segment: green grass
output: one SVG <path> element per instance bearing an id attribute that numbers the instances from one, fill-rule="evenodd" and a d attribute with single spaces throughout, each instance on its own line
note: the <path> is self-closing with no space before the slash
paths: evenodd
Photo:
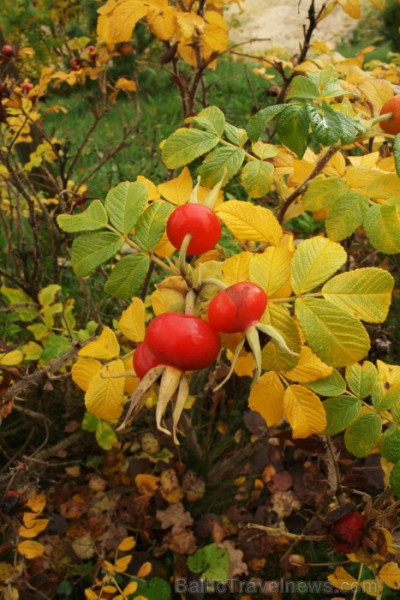
<path id="1" fill-rule="evenodd" d="M 134 101 L 130 100 L 122 93 L 91 135 L 74 169 L 73 178 L 76 183 L 83 179 L 99 162 L 105 154 L 117 145 L 122 138 L 124 127 L 130 127 L 132 132 L 127 139 L 129 146 L 107 161 L 101 169 L 88 181 L 89 195 L 103 197 L 111 187 L 123 180 L 135 180 L 139 174 L 160 183 L 169 176 L 161 159 L 160 142 L 173 132 L 178 126 L 183 125 L 183 116 L 178 91 L 173 84 L 169 75 L 154 69 L 147 69 L 139 75 L 139 90 Z M 251 66 L 226 60 L 221 60 L 216 71 L 207 71 L 205 84 L 209 87 L 208 104 L 215 104 L 223 109 L 229 121 L 238 126 L 243 126 L 252 113 L 254 106 L 265 90 L 265 82 L 251 73 Z M 48 106 L 60 105 L 68 109 L 67 113 L 48 113 L 44 118 L 45 129 L 57 138 L 70 143 L 69 156 L 72 158 L 94 120 L 92 111 L 100 109 L 95 87 L 92 83 L 83 91 L 65 89 L 65 93 L 52 96 L 47 102 Z"/>

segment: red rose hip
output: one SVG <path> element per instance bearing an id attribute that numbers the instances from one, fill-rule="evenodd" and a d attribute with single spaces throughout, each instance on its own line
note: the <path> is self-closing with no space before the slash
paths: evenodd
<path id="1" fill-rule="evenodd" d="M 218 356 L 220 349 L 220 341 L 218 335 L 208 322 L 194 316 L 171 312 L 158 315 L 148 326 L 145 340 L 153 353 L 159 360 L 159 364 L 167 364 L 186 371 L 202 369 L 211 365 Z"/>
<path id="2" fill-rule="evenodd" d="M 139 378 L 142 379 L 150 369 L 160 364 L 160 361 L 156 355 L 152 351 L 148 344 L 144 341 L 139 344 L 134 352 L 133 361 L 134 370 Z"/>
<path id="3" fill-rule="evenodd" d="M 211 301 L 208 308 L 208 316 L 210 324 L 219 332 L 228 333 L 243 332 L 260 320 L 267 306 L 267 297 L 264 291 L 257 285 L 251 282 L 244 281 L 233 285 L 219 292 Z"/>
<path id="4" fill-rule="evenodd" d="M 357 512 L 353 511 L 333 523 L 330 528 L 330 532 L 333 538 L 332 542 L 335 549 L 346 554 L 349 554 L 357 551 L 360 547 L 364 538 L 365 522 L 364 516 Z"/>
<path id="5" fill-rule="evenodd" d="M 400 95 L 391 98 L 383 104 L 380 115 L 391 113 L 393 114 L 390 119 L 380 122 L 380 126 L 383 131 L 387 133 L 395 135 L 400 133 Z"/>
<path id="6" fill-rule="evenodd" d="M 215 213 L 209 208 L 200 204 L 191 203 L 179 206 L 171 213 L 167 223 L 167 235 L 170 242 L 175 248 L 180 249 L 184 239 L 187 234 L 191 234 L 191 239 L 187 249 L 187 255 L 200 255 L 212 249 L 217 243 L 221 235 L 221 225 L 219 220 Z"/>

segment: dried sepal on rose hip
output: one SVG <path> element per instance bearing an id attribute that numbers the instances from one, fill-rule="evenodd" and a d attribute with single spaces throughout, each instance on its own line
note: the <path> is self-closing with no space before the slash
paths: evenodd
<path id="1" fill-rule="evenodd" d="M 128 412 L 118 430 L 124 429 L 134 418 L 143 406 L 149 391 L 155 383 L 159 381 L 158 397 L 156 411 L 156 420 L 157 428 L 167 434 L 172 434 L 163 424 L 166 411 L 169 404 L 173 406 L 172 425 L 172 433 L 175 444 L 179 443 L 176 435 L 178 422 L 189 394 L 189 382 L 184 372 L 206 368 L 214 362 L 220 351 L 220 342 L 218 334 L 209 323 L 196 316 L 170 312 L 159 315 L 148 325 L 144 341 L 139 344 L 135 351 L 133 361 L 135 372 L 142 379 L 131 397 L 130 406 Z"/>

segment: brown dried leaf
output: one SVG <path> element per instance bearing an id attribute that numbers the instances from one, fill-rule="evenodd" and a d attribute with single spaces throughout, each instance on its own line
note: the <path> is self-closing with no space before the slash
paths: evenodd
<path id="1" fill-rule="evenodd" d="M 184 529 L 193 525 L 193 520 L 189 512 L 185 512 L 183 504 L 179 501 L 178 503 L 172 504 L 165 510 L 158 510 L 156 513 L 156 518 L 160 521 L 162 529 L 166 529 L 172 527 L 171 533 L 177 533 Z"/>

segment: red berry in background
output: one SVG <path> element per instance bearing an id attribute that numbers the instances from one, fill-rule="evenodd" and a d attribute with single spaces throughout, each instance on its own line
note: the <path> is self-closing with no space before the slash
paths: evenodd
<path id="1" fill-rule="evenodd" d="M 72 58 L 71 58 L 69 63 L 71 71 L 78 71 L 82 69 L 82 61 L 78 58 L 74 58 L 76 57 Z"/>
<path id="2" fill-rule="evenodd" d="M 220 343 L 219 336 L 209 323 L 197 317 L 178 313 L 169 312 L 157 316 L 149 325 L 147 329 L 145 341 L 162 364 L 168 364 L 184 371 L 202 369 L 211 365 L 218 356 L 220 349 Z"/>
<path id="3" fill-rule="evenodd" d="M 1 51 L 2 55 L 9 58 L 13 56 L 14 54 L 13 48 L 10 45 L 6 44 L 4 46 L 3 44 Z"/>
<path id="4" fill-rule="evenodd" d="M 185 236 L 188 234 L 192 235 L 187 251 L 187 255 L 200 255 L 212 249 L 217 243 L 221 235 L 221 225 L 219 220 L 215 213 L 209 208 L 203 205 L 191 203 L 179 206 L 171 213 L 167 223 L 167 235 L 170 242 L 175 248 L 180 249 Z"/>
<path id="5" fill-rule="evenodd" d="M 23 496 L 18 491 L 8 490 L 4 495 L 0 502 L 0 508 L 2 512 L 8 515 L 12 515 L 22 511 L 25 505 L 25 500 Z"/>
<path id="6" fill-rule="evenodd" d="M 219 292 L 211 301 L 208 308 L 208 319 L 213 328 L 220 332 L 227 333 L 243 332 L 259 321 L 267 306 L 267 296 L 263 290 L 258 285 L 245 281 L 233 285 Z"/>
<path id="7" fill-rule="evenodd" d="M 365 520 L 364 516 L 357 512 L 353 511 L 335 521 L 330 527 L 330 532 L 333 538 L 332 542 L 335 549 L 346 554 L 349 554 L 357 551 L 360 547 L 364 538 L 365 528 Z"/>
<path id="8" fill-rule="evenodd" d="M 390 119 L 380 122 L 380 126 L 383 131 L 387 133 L 395 135 L 400 133 L 400 95 L 395 96 L 384 103 L 380 112 L 380 115 L 392 113 L 392 117 Z"/>
<path id="9" fill-rule="evenodd" d="M 20 84 L 20 86 L 21 90 L 25 93 L 29 93 L 33 88 L 33 84 L 29 82 L 25 81 Z"/>
<path id="10" fill-rule="evenodd" d="M 160 364 L 160 360 L 153 352 L 149 346 L 146 342 L 141 342 L 137 347 L 134 353 L 133 359 L 133 363 L 134 369 L 138 377 L 142 379 L 150 369 Z"/>
<path id="11" fill-rule="evenodd" d="M 96 47 L 93 45 L 89 45 L 88 44 L 87 49 L 89 53 L 89 54 L 93 54 L 96 53 Z"/>

